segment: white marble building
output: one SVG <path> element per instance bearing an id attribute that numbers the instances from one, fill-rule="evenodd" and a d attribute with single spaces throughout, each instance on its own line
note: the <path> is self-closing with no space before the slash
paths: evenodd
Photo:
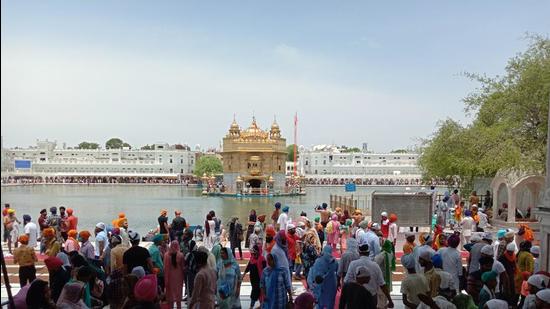
<path id="1" fill-rule="evenodd" d="M 330 145 L 319 145 L 308 149 L 301 147 L 299 154 L 299 174 L 309 178 L 344 178 L 348 179 L 371 178 L 414 179 L 421 178 L 421 172 L 417 164 L 419 154 L 415 153 L 386 153 L 354 152 L 346 153 L 341 151 L 336 146 Z"/>
<path id="2" fill-rule="evenodd" d="M 148 175 L 162 176 L 189 175 L 193 173 L 196 160 L 197 151 L 192 151 L 187 147 L 177 147 L 162 143 L 153 144 L 154 150 L 128 149 L 130 148 L 116 149 L 67 149 L 63 147 L 58 147 L 57 142 L 45 141 L 37 141 L 36 147 L 22 148 L 2 149 L 2 175 L 22 175 L 59 176 L 69 175 L 74 176 L 121 175 L 135 176 Z"/>

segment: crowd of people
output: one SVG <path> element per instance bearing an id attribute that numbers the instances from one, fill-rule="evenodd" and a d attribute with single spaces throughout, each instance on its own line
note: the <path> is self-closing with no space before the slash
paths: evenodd
<path id="1" fill-rule="evenodd" d="M 186 185 L 193 184 L 197 184 L 197 181 L 192 177 L 187 177 L 183 179 L 168 177 L 148 177 L 126 176 L 122 177 L 106 176 L 50 176 L 46 177 L 38 176 L 21 176 L 13 177 L 10 176 L 6 177 L 1 177 L 1 184 L 116 184 L 120 183 L 125 184 L 181 184 Z"/>
<path id="2" fill-rule="evenodd" d="M 325 203 L 312 209 L 313 221 L 304 211 L 297 215 L 290 212 L 290 207 L 276 203 L 270 216 L 251 210 L 244 225 L 235 217 L 223 223 L 213 210 L 207 214 L 202 227 L 191 226 L 177 209 L 171 222 L 167 210 L 162 210 L 157 220 L 158 226 L 148 247 L 140 245 L 141 236 L 130 227 L 127 216 L 122 212 L 110 223 L 98 222 L 92 232 L 78 227 L 78 219 L 72 209 L 63 207 L 43 209 L 34 224 L 30 214 L 24 214 L 22 224 L 8 204 L 4 209 L 4 239 L 13 255 L 13 262 L 19 265 L 20 292 L 15 296 L 19 308 L 87 308 L 109 306 L 113 308 L 181 308 L 183 301 L 190 308 L 241 308 L 241 284 L 248 275 L 251 287 L 249 308 L 394 308 L 391 294 L 398 253 L 405 272 L 400 291 L 404 306 L 411 308 L 550 308 L 549 273 L 539 270 L 540 247 L 534 245 L 534 232 L 524 225 L 518 230 L 498 230 L 495 237 L 484 230 L 483 208 L 472 202 L 467 209 L 458 202 L 447 212 L 453 216 L 461 215 L 458 225 L 443 215 L 443 203 L 456 198 L 457 191 L 438 202 L 436 222 L 432 233 L 406 232 L 403 248 L 396 248 L 400 232 L 397 215 L 384 212 L 376 219 L 368 220 L 358 208 L 352 212 L 338 208 L 332 209 Z M 36 248 L 47 257 L 43 260 L 49 270 L 49 283 L 36 278 Z M 307 291 L 295 296 L 291 279 L 302 281 Z M 247 262 L 246 267 L 242 273 L 238 260 Z M 463 252 L 468 257 L 466 268 L 462 263 Z M 242 244 L 249 249 L 249 257 L 242 249 Z M 23 232 L 16 231 L 21 223 Z"/>
<path id="3" fill-rule="evenodd" d="M 424 185 L 426 184 L 423 180 L 418 178 L 414 179 L 399 178 L 395 179 L 391 178 L 380 178 L 382 179 L 374 178 L 357 178 L 353 179 L 345 178 L 310 178 L 306 177 L 305 183 L 308 185 L 343 185 L 347 183 L 352 182 L 358 185 L 414 185 L 412 186 Z"/>

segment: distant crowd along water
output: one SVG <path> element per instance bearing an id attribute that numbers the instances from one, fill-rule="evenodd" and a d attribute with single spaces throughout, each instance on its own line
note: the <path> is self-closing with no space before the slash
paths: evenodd
<path id="1" fill-rule="evenodd" d="M 200 182 L 196 177 L 175 178 L 169 178 L 160 176 L 156 177 L 117 176 L 74 176 L 63 177 L 53 176 L 49 177 L 35 176 L 10 176 L 1 178 L 1 184 L 52 184 L 75 183 L 79 184 L 98 183 L 116 183 L 145 184 L 173 184 L 196 185 Z M 412 179 L 400 179 L 386 178 L 382 179 L 374 178 L 355 179 L 347 178 L 310 178 L 306 177 L 304 183 L 309 186 L 322 185 L 342 185 L 352 182 L 358 185 L 371 186 L 377 186 L 384 185 L 391 186 L 400 185 L 423 186 L 446 186 L 448 182 L 436 179 L 426 181 L 418 178 Z"/>

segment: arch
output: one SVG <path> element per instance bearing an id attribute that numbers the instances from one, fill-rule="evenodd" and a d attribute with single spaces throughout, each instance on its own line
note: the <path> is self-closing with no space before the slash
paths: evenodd
<path id="1" fill-rule="evenodd" d="M 251 179 L 247 182 L 249 183 L 251 188 L 261 188 L 262 182 L 262 180 L 258 179 Z"/>

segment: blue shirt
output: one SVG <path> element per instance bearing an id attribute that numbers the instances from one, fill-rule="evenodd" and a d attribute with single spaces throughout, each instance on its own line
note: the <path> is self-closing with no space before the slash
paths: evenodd
<path id="1" fill-rule="evenodd" d="M 106 232 L 104 231 L 100 231 L 95 237 L 95 256 L 99 257 L 100 256 L 99 249 L 99 241 L 104 242 L 104 250 L 106 249 L 109 244 L 109 243 Z"/>

